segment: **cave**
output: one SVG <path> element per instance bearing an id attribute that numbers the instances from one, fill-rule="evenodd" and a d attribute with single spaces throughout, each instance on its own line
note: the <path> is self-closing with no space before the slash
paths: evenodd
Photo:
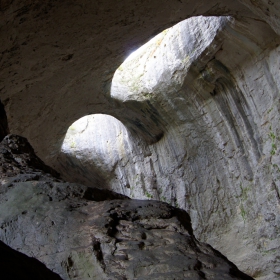
<path id="1" fill-rule="evenodd" d="M 167 1 L 163 3 L 155 0 L 144 3 L 100 1 L 27 1 L 9 0 L 0 2 L 1 24 L 0 136 L 1 140 L 0 240 L 6 253 L 8 248 L 26 256 L 26 266 L 34 266 L 47 279 L 161 279 L 242 279 L 275 280 L 280 276 L 280 182 L 279 129 L 280 91 L 279 66 L 280 4 L 274 0 L 204 1 Z M 9 257 L 10 262 L 18 262 L 14 252 L 14 259 Z M 5 279 L 12 279 L 7 270 Z M 38 263 L 28 261 L 32 256 Z"/>

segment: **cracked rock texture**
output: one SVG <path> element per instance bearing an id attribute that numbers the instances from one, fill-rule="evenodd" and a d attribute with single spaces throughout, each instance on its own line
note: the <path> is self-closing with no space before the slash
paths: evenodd
<path id="1" fill-rule="evenodd" d="M 252 278 L 239 271 L 235 265 L 227 260 L 224 256 L 209 245 L 200 242 L 194 237 L 189 216 L 185 211 L 171 206 L 166 203 L 156 201 L 132 200 L 109 191 L 107 197 L 99 198 L 100 190 L 76 184 L 67 183 L 44 172 L 50 169 L 46 166 L 40 165 L 45 171 L 38 169 L 38 160 L 24 137 L 9 135 L 0 143 L 1 151 L 6 151 L 0 162 L 2 166 L 9 166 L 14 172 L 5 171 L 1 173 L 0 206 L 0 257 L 6 252 L 12 250 L 6 246 L 2 242 L 19 251 L 40 261 L 64 279 L 177 279 L 240 279 L 248 280 Z M 48 278 L 43 268 L 38 267 L 38 273 L 45 275 L 36 279 L 61 279 L 58 277 Z M 16 261 L 24 255 L 14 252 L 10 259 Z M 29 265 L 26 261 L 26 268 L 27 272 Z M 19 168 L 19 158 L 22 167 Z"/>

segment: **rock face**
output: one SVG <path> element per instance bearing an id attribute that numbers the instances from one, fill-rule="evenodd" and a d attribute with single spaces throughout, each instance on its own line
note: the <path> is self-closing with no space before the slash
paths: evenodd
<path id="1" fill-rule="evenodd" d="M 64 279 L 193 279 L 253 279 L 240 271 L 222 255 L 207 244 L 201 243 L 194 237 L 189 216 L 186 212 L 162 202 L 152 201 L 131 200 L 108 191 L 108 196 L 100 198 L 98 189 L 83 186 L 64 182 L 38 169 L 37 160 L 25 138 L 9 135 L 1 143 L 1 151 L 6 150 L 10 157 L 1 157 L 1 165 L 13 168 L 17 174 L 6 172 L 1 173 L 2 184 L 0 191 L 0 237 L 1 241 L 21 252 L 39 260 Z M 27 162 L 25 158 L 34 159 L 28 162 L 28 166 L 23 164 L 23 170 L 18 169 L 19 158 L 23 162 Z M 10 248 L 0 243 L 0 256 Z M 59 279 L 59 277 L 47 278 L 43 268 L 38 270 L 45 276 L 36 279 Z M 16 150 L 10 147 L 18 146 Z M 45 165 L 44 170 L 49 170 Z M 12 259 L 16 260 L 16 254 Z"/>
<path id="2" fill-rule="evenodd" d="M 115 191 L 132 197 L 165 201 L 186 210 L 190 213 L 196 235 L 220 250 L 249 274 L 260 279 L 277 279 L 279 275 L 280 229 L 280 187 L 279 126 L 278 117 L 279 113 L 280 87 L 276 72 L 279 64 L 279 37 L 265 24 L 260 22 L 258 30 L 253 28 L 252 22 L 237 21 L 230 17 L 196 17 L 182 22 L 158 35 L 122 64 L 116 72 L 112 83 L 111 94 L 119 106 L 115 113 L 118 120 L 110 116 L 96 115 L 85 117 L 71 126 L 65 139 L 59 160 L 61 173 L 69 180 L 89 185 L 93 181 Z M 136 112 L 141 133 L 134 130 Z M 156 143 L 146 144 L 157 135 L 162 135 Z M 241 41 L 245 48 L 240 48 Z"/>
<path id="3" fill-rule="evenodd" d="M 44 164 L 35 154 L 33 149 L 26 139 L 24 138 L 13 135 L 10 135 L 5 138 L 4 143 L 0 148 L 0 156 L 1 164 L 0 168 L 1 174 L 1 183 L 5 183 L 5 178 L 12 177 L 29 175 L 34 174 L 34 178 L 39 178 L 39 176 L 36 177 L 36 169 L 40 174 L 44 171 L 45 176 L 48 176 L 48 173 L 58 179 L 59 175 L 56 171 L 49 167 Z"/>
<path id="4" fill-rule="evenodd" d="M 161 31 L 189 17 L 200 15 L 226 15 L 235 16 L 241 19 L 254 21 L 255 29 L 263 22 L 264 16 L 275 31 L 280 35 L 280 30 L 278 20 L 280 9 L 278 1 L 257 0 L 252 4 L 248 1 L 214 0 L 166 1 L 153 0 L 148 3 L 142 4 L 126 0 L 118 4 L 113 0 L 102 0 L 97 3 L 90 0 L 85 0 L 79 5 L 74 2 L 57 1 L 49 0 L 47 2 L 22 0 L 1 1 L 1 27 L 0 34 L 2 41 L 0 51 L 2 55 L 1 64 L 1 77 L 0 86 L 2 102 L 6 104 L 6 109 L 11 132 L 23 135 L 29 139 L 36 152 L 47 162 L 55 162 L 54 158 L 59 151 L 68 127 L 76 120 L 85 115 L 96 113 L 114 114 L 116 108 L 110 97 L 111 80 L 115 71 L 128 55 Z"/>
<path id="5" fill-rule="evenodd" d="M 280 87 L 279 68 L 280 2 L 275 0 L 229 0 L 149 1 L 143 2 L 126 0 L 118 2 L 111 0 L 92 1 L 86 0 L 75 2 L 50 0 L 46 1 L 8 0 L 0 3 L 1 22 L 0 27 L 0 54 L 0 98 L 6 110 L 10 131 L 28 138 L 38 155 L 65 178 L 91 186 L 96 184 L 132 197 L 165 200 L 189 212 L 193 222 L 194 231 L 200 240 L 206 241 L 226 255 L 247 273 L 260 280 L 274 280 L 279 278 L 280 215 L 279 98 Z M 79 118 L 90 114 L 107 114 L 119 120 L 107 120 L 99 131 L 105 130 L 109 140 L 96 133 L 92 143 L 73 131 L 69 142 L 63 142 L 68 127 Z M 151 45 L 142 54 L 143 61 L 136 57 L 118 68 L 128 54 L 160 32 L 155 45 Z M 187 18 L 201 16 L 224 16 L 213 18 L 192 18 L 186 23 L 181 23 L 176 31 L 162 31 Z M 77 147 L 78 142 L 90 144 L 91 151 L 100 151 L 86 156 Z M 94 116 L 88 123 L 96 127 L 98 117 Z M 84 135 L 91 135 L 88 130 L 80 131 Z"/>

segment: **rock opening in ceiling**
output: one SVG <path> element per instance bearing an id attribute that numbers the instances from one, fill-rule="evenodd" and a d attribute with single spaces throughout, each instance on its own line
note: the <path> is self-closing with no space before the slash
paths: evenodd
<path id="1" fill-rule="evenodd" d="M 184 122 L 190 117 L 186 115 L 186 101 L 180 92 L 187 72 L 193 61 L 197 60 L 201 52 L 206 48 L 226 22 L 226 17 L 196 17 L 184 21 L 168 29 L 163 31 L 130 55 L 116 71 L 112 81 L 111 92 L 111 97 L 115 105 L 114 115 L 117 116 L 118 120 L 110 116 L 100 114 L 85 116 L 70 126 L 64 141 L 59 159 L 61 163 L 60 171 L 67 180 L 78 182 L 88 185 L 95 183 L 132 197 L 156 199 L 170 202 L 175 205 L 182 207 L 186 206 L 183 199 L 178 203 L 171 181 L 175 179 L 166 178 L 175 169 L 181 164 L 186 154 L 179 138 L 174 138 L 174 122 Z M 184 184 L 180 179 L 176 179 L 173 186 L 180 184 L 184 189 Z M 209 24 L 212 28 L 210 33 L 207 28 Z M 157 147 L 156 143 L 165 143 Z M 176 106 L 175 114 L 171 113 Z M 202 42 L 195 38 L 203 38 Z"/>
<path id="2" fill-rule="evenodd" d="M 120 163 L 124 166 L 127 160 L 127 156 L 131 150 L 130 144 L 128 140 L 128 132 L 124 125 L 118 120 L 110 115 L 100 114 L 94 114 L 92 115 L 84 116 L 72 124 L 68 130 L 63 143 L 59 160 L 63 163 L 65 177 L 71 181 L 76 181 L 90 185 L 108 188 L 116 179 L 120 179 L 121 168 Z M 76 170 L 73 174 L 73 169 L 74 165 Z M 71 170 L 70 174 L 66 171 Z"/>
<path id="3" fill-rule="evenodd" d="M 67 180 L 79 182 L 89 185 L 96 181 L 103 187 L 108 187 L 116 191 L 132 197 L 157 199 L 170 202 L 176 206 L 187 207 L 184 196 L 177 199 L 178 194 L 185 193 L 185 179 L 176 173 L 184 174 L 183 163 L 187 158 L 186 136 L 176 135 L 178 126 L 182 125 L 189 126 L 199 114 L 193 102 L 193 96 L 188 96 L 188 89 L 184 88 L 186 78 L 190 73 L 194 64 L 201 63 L 200 58 L 207 62 L 219 49 L 221 45 L 220 31 L 232 20 L 228 17 L 195 17 L 179 23 L 172 27 L 163 31 L 128 57 L 116 71 L 112 81 L 111 92 L 112 102 L 115 106 L 113 114 L 117 119 L 104 115 L 97 115 L 84 117 L 78 122 L 83 128 L 76 129 L 82 133 L 76 133 L 73 129 L 77 124 L 70 126 L 65 139 L 60 157 L 61 166 L 60 171 Z M 181 128 L 189 134 L 187 126 Z M 215 47 L 208 47 L 213 43 Z"/>
<path id="4" fill-rule="evenodd" d="M 253 275 L 257 275 L 261 267 L 263 275 L 268 275 L 280 268 L 263 258 L 265 252 L 271 247 L 270 258 L 278 258 L 275 248 L 279 248 L 279 237 L 276 236 L 274 224 L 264 217 L 271 213 L 271 219 L 278 225 L 274 213 L 279 213 L 279 120 L 279 104 L 275 101 L 279 100 L 279 38 L 265 22 L 247 18 L 236 20 L 230 17 L 195 17 L 182 22 L 160 34 L 121 65 L 116 72 L 112 82 L 110 103 L 113 107 L 109 113 L 118 119 L 106 115 L 107 121 L 99 119 L 95 126 L 84 120 L 84 131 L 80 135 L 71 133 L 65 138 L 70 140 L 63 148 L 59 157 L 60 163 L 60 172 L 69 180 L 83 183 L 88 186 L 98 183 L 99 187 L 106 187 L 131 197 L 165 201 L 188 211 L 191 217 L 195 234 L 201 239 L 208 242 L 223 252 L 243 269 Z M 90 146 L 79 146 L 79 142 L 84 143 L 90 142 Z M 99 116 L 94 114 L 93 118 L 97 121 Z M 88 135 L 82 140 L 77 141 L 84 135 Z"/>

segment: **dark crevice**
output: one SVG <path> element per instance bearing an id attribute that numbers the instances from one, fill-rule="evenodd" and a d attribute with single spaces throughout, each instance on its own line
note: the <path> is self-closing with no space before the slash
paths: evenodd
<path id="1" fill-rule="evenodd" d="M 191 219 L 188 213 L 183 210 L 176 208 L 174 208 L 173 212 L 173 216 L 176 216 L 177 218 L 185 229 L 189 232 L 190 235 L 193 235 L 193 231 L 191 221 Z"/>
<path id="2" fill-rule="evenodd" d="M 98 239 L 94 238 L 93 237 L 93 242 L 92 247 L 93 245 L 93 251 L 95 256 L 97 260 L 100 264 L 104 272 L 106 268 L 106 267 L 103 256 L 103 254 L 100 241 Z"/>
<path id="3" fill-rule="evenodd" d="M 129 199 L 127 196 L 120 194 L 114 192 L 106 189 L 92 188 L 87 188 L 83 196 L 83 198 L 91 201 L 103 201 L 107 200 L 124 199 Z"/>
<path id="4" fill-rule="evenodd" d="M 119 220 L 121 219 L 117 213 L 114 213 L 110 214 L 111 219 L 109 223 L 108 224 L 107 226 L 106 224 L 107 230 L 108 237 L 109 236 L 115 238 L 117 231 L 118 233 L 117 227 L 119 224 Z"/>
<path id="5" fill-rule="evenodd" d="M 235 278 L 241 279 L 244 280 L 253 280 L 255 279 L 251 277 L 244 273 L 239 270 L 235 264 L 231 262 L 223 255 L 218 251 L 211 246 L 212 245 L 207 244 L 208 247 L 212 249 L 211 250 L 214 254 L 217 257 L 222 259 L 231 265 L 231 267 L 229 269 L 229 274 Z"/>
<path id="6" fill-rule="evenodd" d="M 71 257 L 68 257 L 67 262 L 67 267 L 66 265 L 67 273 L 69 273 L 74 264 L 74 263 Z"/>
<path id="7" fill-rule="evenodd" d="M 194 270 L 196 270 L 201 279 L 207 279 L 205 274 L 202 270 L 201 272 L 202 266 L 201 260 L 200 262 L 197 258 L 197 261 L 195 265 L 194 266 Z"/>
<path id="8" fill-rule="evenodd" d="M 275 190 L 277 199 L 278 199 L 279 204 L 280 202 L 280 195 L 276 185 L 275 182 L 272 182 L 272 185 Z"/>
<path id="9" fill-rule="evenodd" d="M 4 138 L 5 136 L 9 134 L 9 131 L 7 118 L 4 106 L 1 101 L 0 99 L 0 143 Z"/>
<path id="10" fill-rule="evenodd" d="M 235 278 L 241 279 L 244 280 L 253 280 L 255 279 L 251 277 L 242 272 L 232 263 L 232 265 L 235 267 L 231 267 L 229 271 L 229 274 L 233 276 Z"/>

